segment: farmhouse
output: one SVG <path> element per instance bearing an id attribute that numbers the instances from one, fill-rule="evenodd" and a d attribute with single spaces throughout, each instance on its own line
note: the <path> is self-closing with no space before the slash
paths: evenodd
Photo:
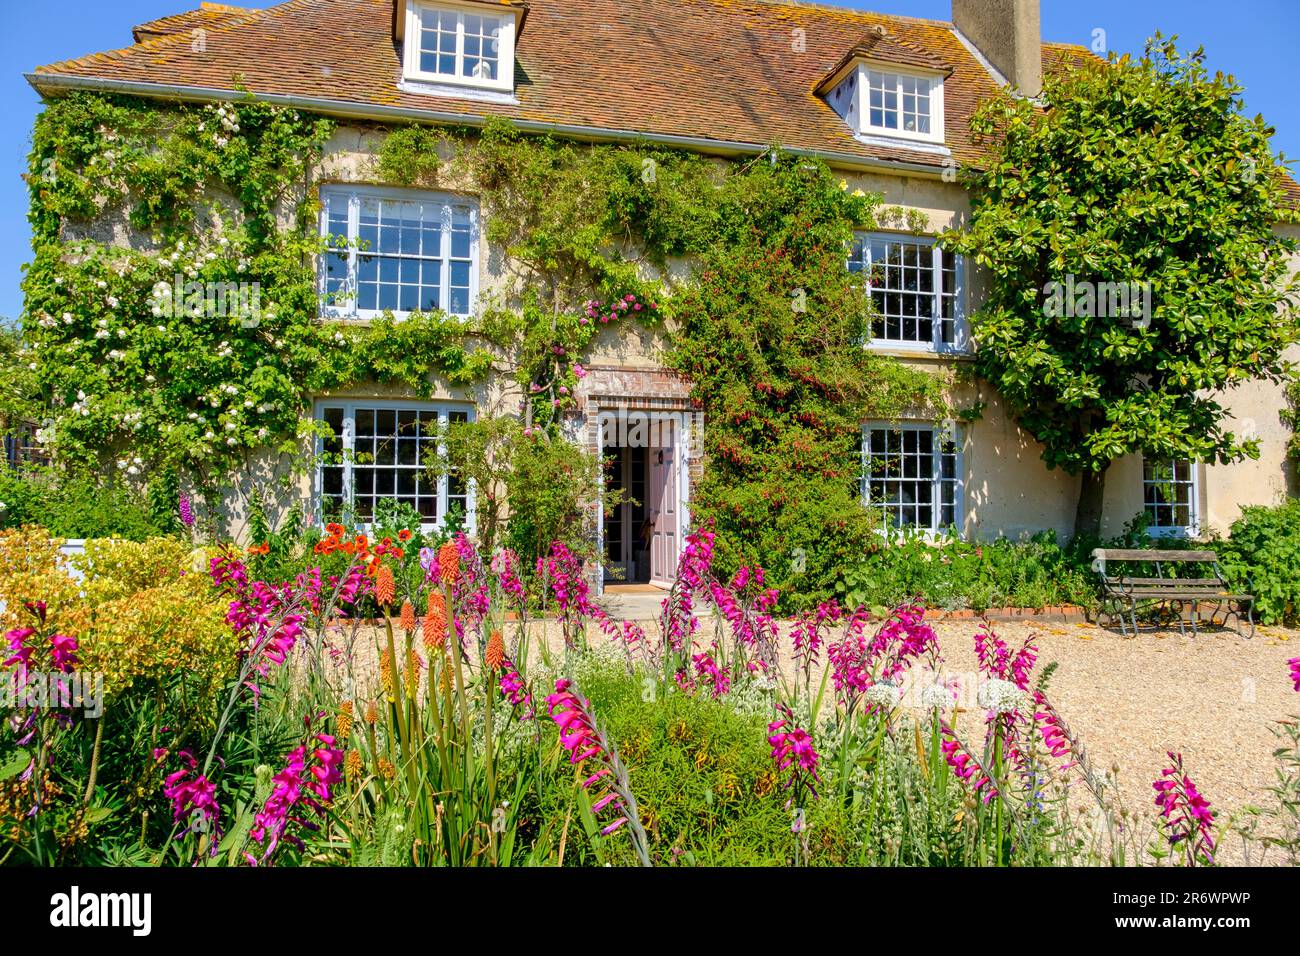
<path id="1" fill-rule="evenodd" d="M 375 159 L 390 128 L 405 124 L 474 131 L 501 117 L 523 130 L 582 143 L 621 143 L 689 150 L 718 163 L 753 162 L 772 145 L 829 163 L 851 189 L 879 195 L 895 217 L 846 248 L 846 266 L 868 282 L 876 316 L 868 349 L 940 375 L 969 366 L 974 348 L 967 319 L 980 305 L 985 284 L 975 265 L 935 244 L 938 233 L 966 222 L 971 203 L 955 171 L 981 156 L 968 124 L 977 105 L 1007 87 L 1035 97 L 1045 73 L 1094 54 L 1084 47 L 1042 41 L 1037 0 L 953 0 L 951 22 L 759 0 L 292 0 L 262 11 L 212 3 L 134 28 L 134 45 L 38 68 L 27 78 L 49 100 L 86 90 L 187 104 L 253 100 L 335 119 L 338 125 L 309 175 L 320 199 L 319 233 L 334 244 L 316 260 L 322 321 L 346 325 L 433 309 L 469 319 L 497 301 L 517 301 L 521 283 L 470 186 L 448 179 L 428 188 L 387 180 Z M 665 329 L 618 321 L 603 329 L 586 358 L 564 426 L 572 439 L 613 460 L 605 478 L 636 500 L 603 511 L 602 536 L 611 574 L 663 584 L 673 577 L 696 483 L 707 467 L 699 431 L 710 426 L 690 399 L 690 385 L 662 365 Z M 934 420 L 924 414 L 862 422 L 861 489 L 894 525 L 981 539 L 1072 529 L 1080 479 L 1045 466 L 1039 445 L 1018 426 L 987 382 L 953 374 L 953 406 L 981 409 L 971 421 Z M 313 395 L 312 414 L 334 434 L 319 446 L 339 456 L 291 482 L 283 493 L 319 516 L 347 509 L 364 520 L 384 497 L 406 501 L 434 525 L 457 506 L 475 515 L 475 490 L 449 476 L 432 482 L 419 466 L 441 423 L 520 411 L 527 396 L 516 377 L 498 369 L 469 385 L 434 376 L 431 399 L 397 386 L 354 384 Z M 1226 528 L 1246 505 L 1272 503 L 1289 491 L 1282 386 L 1256 381 L 1223 396 L 1238 432 L 1259 438 L 1261 457 L 1236 464 L 1122 459 L 1108 475 L 1103 531 L 1112 535 L 1142 513 L 1154 534 L 1192 536 Z M 1112 303 L 1140 318 L 1152 308 L 1149 291 L 1114 284 L 1125 277 L 1078 277 L 1101 285 L 1093 307 Z M 99 221 L 73 236 L 130 245 L 145 241 L 126 221 Z M 229 529 L 238 536 L 249 515 L 234 494 L 226 507 Z"/>

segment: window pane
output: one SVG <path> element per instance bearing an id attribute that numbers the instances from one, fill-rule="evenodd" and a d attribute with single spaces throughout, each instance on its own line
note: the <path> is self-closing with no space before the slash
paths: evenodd
<path id="1" fill-rule="evenodd" d="M 866 452 L 863 463 L 863 490 L 868 504 L 881 510 L 886 526 L 894 528 L 911 528 L 923 531 L 936 532 L 956 522 L 957 475 L 955 446 L 949 441 L 940 441 L 940 434 L 931 428 L 872 426 L 864 434 Z"/>
<path id="2" fill-rule="evenodd" d="M 1188 533 L 1194 533 L 1197 527 L 1195 476 L 1193 463 L 1188 461 L 1143 461 L 1144 508 L 1152 529 L 1157 529 Z"/>
<path id="3" fill-rule="evenodd" d="M 346 252 L 326 251 L 319 266 L 326 304 L 366 314 L 387 310 L 400 314 L 443 308 L 449 285 L 453 289 L 454 315 L 471 315 L 474 306 L 470 296 L 475 259 L 472 206 L 427 199 L 405 200 L 371 195 L 360 197 L 356 230 L 350 241 L 359 248 L 351 264 Z M 326 192 L 324 199 L 326 212 L 322 219 L 323 236 L 345 235 L 348 227 L 346 216 L 350 194 Z M 449 251 L 460 263 L 453 265 L 444 254 Z"/>

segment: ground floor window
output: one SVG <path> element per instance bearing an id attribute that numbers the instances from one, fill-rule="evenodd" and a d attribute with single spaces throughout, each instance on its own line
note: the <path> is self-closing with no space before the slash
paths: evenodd
<path id="1" fill-rule="evenodd" d="M 1194 536 L 1199 533 L 1199 516 L 1198 512 L 1199 482 L 1195 463 L 1187 461 L 1143 461 L 1143 475 L 1144 508 L 1149 522 L 1149 533 L 1155 536 Z"/>
<path id="2" fill-rule="evenodd" d="M 382 500 L 391 500 L 409 505 L 419 513 L 426 528 L 440 527 L 451 514 L 459 514 L 467 527 L 472 524 L 473 490 L 455 474 L 431 478 L 424 466 L 428 454 L 436 449 L 441 429 L 451 423 L 473 420 L 473 408 L 461 405 L 372 401 L 347 402 L 321 401 L 317 407 L 317 418 L 330 428 L 333 436 L 320 439 L 318 480 L 321 520 L 347 519 L 362 524 L 371 523 Z"/>
<path id="3" fill-rule="evenodd" d="M 934 533 L 960 525 L 960 493 L 959 452 L 950 431 L 928 424 L 869 424 L 864 427 L 861 446 L 862 460 L 860 491 L 864 503 L 881 511 L 888 527 Z"/>

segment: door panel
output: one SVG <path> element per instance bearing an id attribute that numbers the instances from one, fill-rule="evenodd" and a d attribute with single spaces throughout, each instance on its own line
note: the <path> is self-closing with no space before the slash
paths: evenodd
<path id="1" fill-rule="evenodd" d="M 668 586 L 675 577 L 677 558 L 678 491 L 677 484 L 677 452 L 673 425 L 670 421 L 661 429 L 663 446 L 651 450 L 650 501 L 654 529 L 652 545 L 652 583 Z"/>

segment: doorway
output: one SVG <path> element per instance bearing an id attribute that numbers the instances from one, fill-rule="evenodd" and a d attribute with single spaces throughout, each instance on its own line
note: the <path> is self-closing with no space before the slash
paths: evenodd
<path id="1" fill-rule="evenodd" d="M 625 501 L 609 506 L 602 505 L 602 536 L 605 561 L 603 582 L 607 585 L 651 585 L 668 588 L 675 578 L 680 528 L 680 487 L 677 422 L 671 417 L 632 412 L 611 419 L 603 430 L 604 487 L 610 492 L 623 490 Z"/>

